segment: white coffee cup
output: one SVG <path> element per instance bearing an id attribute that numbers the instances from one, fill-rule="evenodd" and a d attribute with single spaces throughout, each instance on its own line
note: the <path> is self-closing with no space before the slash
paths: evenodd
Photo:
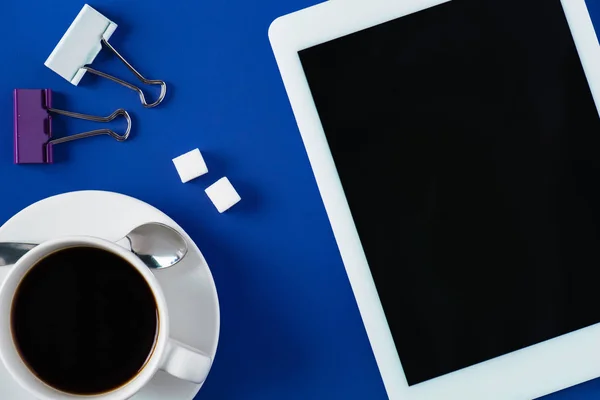
<path id="1" fill-rule="evenodd" d="M 162 370 L 178 378 L 195 383 L 201 383 L 206 379 L 212 363 L 212 359 L 198 350 L 177 341 L 169 337 L 169 313 L 164 295 L 157 280 L 149 268 L 132 252 L 114 243 L 94 237 L 78 236 L 55 239 L 45 242 L 25 254 L 11 269 L 0 288 L 0 358 L 8 371 L 18 384 L 40 400 L 90 399 L 99 400 L 126 400 L 134 395 L 149 382 L 158 370 Z M 157 305 L 158 323 L 154 346 L 145 365 L 135 377 L 122 386 L 105 393 L 87 396 L 65 393 L 48 385 L 38 378 L 22 359 L 13 339 L 11 320 L 12 303 L 19 284 L 27 272 L 41 260 L 50 254 L 62 249 L 80 246 L 93 247 L 114 253 L 130 263 L 143 276 L 153 293 Z"/>

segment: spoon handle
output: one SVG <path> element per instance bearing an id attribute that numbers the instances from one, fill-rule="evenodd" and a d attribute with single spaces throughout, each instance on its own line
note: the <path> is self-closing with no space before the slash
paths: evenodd
<path id="1" fill-rule="evenodd" d="M 36 244 L 22 243 L 0 243 L 0 267 L 14 264 L 25 254 L 32 249 L 37 246 Z"/>

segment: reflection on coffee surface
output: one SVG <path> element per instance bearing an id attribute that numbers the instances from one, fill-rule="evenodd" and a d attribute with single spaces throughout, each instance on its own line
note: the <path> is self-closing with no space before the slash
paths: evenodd
<path id="1" fill-rule="evenodd" d="M 118 388 L 133 379 L 143 367 L 153 350 L 158 327 L 157 303 L 149 286 L 143 277 L 130 263 L 119 256 L 107 251 L 91 247 L 73 247 L 60 250 L 47 256 L 34 265 L 19 284 L 12 306 L 11 317 L 13 337 L 23 359 L 36 376 L 50 386 L 66 393 L 88 395 L 104 393 Z"/>

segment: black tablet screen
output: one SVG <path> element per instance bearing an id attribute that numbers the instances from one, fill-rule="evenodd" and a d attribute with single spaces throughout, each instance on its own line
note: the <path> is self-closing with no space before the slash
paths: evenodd
<path id="1" fill-rule="evenodd" d="M 600 120 L 559 0 L 456 0 L 298 52 L 369 263 L 408 382 L 413 385 L 600 322 Z"/>

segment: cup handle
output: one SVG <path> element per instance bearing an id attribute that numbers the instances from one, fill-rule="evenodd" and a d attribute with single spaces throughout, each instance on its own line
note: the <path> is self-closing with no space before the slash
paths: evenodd
<path id="1" fill-rule="evenodd" d="M 208 374 L 212 364 L 212 359 L 200 351 L 192 347 L 170 338 L 169 338 L 160 368 L 171 375 L 180 379 L 199 384 L 204 382 Z"/>

